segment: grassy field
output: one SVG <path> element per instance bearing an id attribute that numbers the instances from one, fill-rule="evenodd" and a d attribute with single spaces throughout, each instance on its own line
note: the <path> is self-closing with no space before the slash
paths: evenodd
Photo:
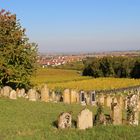
<path id="1" fill-rule="evenodd" d="M 138 85 L 140 85 L 140 79 L 135 80 L 137 79 L 118 78 L 94 78 L 82 76 L 79 74 L 81 73 L 75 70 L 71 70 L 53 69 L 39 69 L 35 77 L 32 79 L 35 84 L 39 85 L 43 83 L 47 83 L 49 88 L 54 89 L 64 89 L 66 88 L 82 90 L 105 90 L 121 88 L 133 86 Z"/>
<path id="2" fill-rule="evenodd" d="M 73 128 L 65 130 L 59 130 L 55 127 L 54 122 L 55 121 L 56 121 L 59 114 L 64 111 L 72 111 L 73 113 L 73 119 L 76 120 L 76 117 L 78 113 L 83 107 L 79 105 L 66 105 L 62 103 L 55 104 L 55 103 L 32 102 L 26 101 L 23 99 L 19 99 L 15 101 L 7 99 L 4 99 L 0 98 L 0 140 L 139 140 L 140 138 L 140 126 L 136 127 L 124 126 L 111 126 L 113 125 L 105 126 L 95 126 L 91 129 L 84 131 L 79 130 L 73 127 Z M 95 114 L 96 110 L 94 107 L 87 107 Z"/>

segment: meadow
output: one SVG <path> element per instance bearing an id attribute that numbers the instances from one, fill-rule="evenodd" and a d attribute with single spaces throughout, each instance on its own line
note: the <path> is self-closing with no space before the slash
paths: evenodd
<path id="1" fill-rule="evenodd" d="M 52 89 L 65 89 L 67 88 L 81 90 L 87 90 L 85 91 L 92 90 L 106 90 L 122 88 L 129 87 L 133 86 L 140 85 L 140 79 L 119 78 L 94 78 L 86 76 L 81 76 L 81 72 L 79 71 L 73 70 L 55 69 L 50 68 L 48 69 L 44 68 L 46 69 L 39 69 L 36 74 L 37 75 L 32 78 L 33 83 L 37 85 L 40 85 L 44 83 L 47 83 L 49 88 Z"/>
<path id="2" fill-rule="evenodd" d="M 21 99 L 15 100 L 15 101 L 4 98 L 0 98 L 0 140 L 139 140 L 140 138 L 140 126 L 133 127 L 131 126 L 115 126 L 111 125 L 105 126 L 95 126 L 92 128 L 85 131 L 83 130 L 78 130 L 73 124 L 73 127 L 69 129 L 64 130 L 60 130 L 56 127 L 54 122 L 57 120 L 58 115 L 62 112 L 67 111 L 67 112 L 72 111 L 72 115 L 74 120 L 76 120 L 76 117 L 80 111 L 84 108 L 80 105 L 76 104 L 71 105 L 67 105 L 62 103 L 53 103 L 35 102 L 31 102 L 24 100 L 26 99 Z M 88 110 L 89 108 L 95 115 L 96 109 L 95 107 L 87 106 Z"/>

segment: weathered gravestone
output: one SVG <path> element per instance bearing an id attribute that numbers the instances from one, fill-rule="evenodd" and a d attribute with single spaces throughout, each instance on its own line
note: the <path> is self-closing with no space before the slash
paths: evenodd
<path id="1" fill-rule="evenodd" d="M 53 90 L 51 95 L 52 101 L 56 102 L 54 101 L 56 101 L 56 96 L 54 91 Z"/>
<path id="2" fill-rule="evenodd" d="M 29 101 L 36 101 L 38 98 L 38 94 L 36 90 L 34 89 L 30 89 L 28 92 L 28 97 Z"/>
<path id="3" fill-rule="evenodd" d="M 128 99 L 127 102 L 127 120 L 130 125 L 138 125 L 139 123 L 139 95 L 137 94 L 133 94 L 135 95 L 129 95 L 127 99 Z"/>
<path id="4" fill-rule="evenodd" d="M 63 102 L 69 104 L 70 104 L 71 100 L 70 90 L 69 89 L 65 89 L 63 93 Z"/>
<path id="5" fill-rule="evenodd" d="M 124 101 L 125 97 L 122 96 L 124 95 L 119 95 L 117 98 L 118 104 L 119 102 L 120 107 L 122 107 L 122 109 L 125 109 Z"/>
<path id="6" fill-rule="evenodd" d="M 138 104 L 139 108 L 139 113 L 140 111 L 140 100 L 139 98 Z"/>
<path id="7" fill-rule="evenodd" d="M 56 102 L 64 101 L 64 99 L 60 92 L 56 92 Z"/>
<path id="8" fill-rule="evenodd" d="M 71 127 L 72 121 L 72 117 L 70 113 L 61 113 L 58 118 L 58 128 L 62 129 L 69 128 Z"/>
<path id="9" fill-rule="evenodd" d="M 20 99 L 20 97 L 24 97 L 25 95 L 25 89 L 24 88 L 20 89 L 17 88 L 16 90 L 18 98 L 19 97 Z"/>
<path id="10" fill-rule="evenodd" d="M 77 128 L 80 129 L 84 129 L 82 130 L 93 127 L 93 115 L 91 111 L 87 109 L 85 109 L 81 111 L 78 116 L 77 121 Z"/>
<path id="11" fill-rule="evenodd" d="M 17 99 L 17 94 L 15 90 L 12 90 L 10 93 L 10 94 L 9 98 L 12 99 Z"/>
<path id="12" fill-rule="evenodd" d="M 122 108 L 116 98 L 115 97 L 112 101 L 111 106 L 111 112 L 112 110 L 111 114 L 112 113 L 111 115 L 113 122 L 114 125 L 121 125 L 122 123 Z"/>
<path id="13" fill-rule="evenodd" d="M 77 92 L 75 90 L 71 90 L 70 97 L 70 102 L 72 103 L 76 103 L 77 101 Z"/>
<path id="14" fill-rule="evenodd" d="M 95 105 L 96 103 L 96 95 L 95 91 L 91 91 L 93 92 L 90 92 L 90 101 L 91 105 Z"/>
<path id="15" fill-rule="evenodd" d="M 112 98 L 110 95 L 107 95 L 106 100 L 106 105 L 107 107 L 111 108 Z"/>
<path id="16" fill-rule="evenodd" d="M 105 101 L 105 98 L 103 94 L 101 94 L 100 96 L 99 94 L 98 101 L 101 105 L 104 105 Z"/>
<path id="17" fill-rule="evenodd" d="M 6 86 L 2 88 L 1 91 L 1 95 L 5 97 L 9 97 L 10 95 L 11 90 L 12 92 L 12 88 L 8 86 Z"/>
<path id="18" fill-rule="evenodd" d="M 48 102 L 49 100 L 49 90 L 47 86 L 48 85 L 44 85 L 42 89 L 41 90 L 41 101 Z"/>
<path id="19" fill-rule="evenodd" d="M 80 101 L 81 105 L 85 106 L 86 104 L 86 99 L 85 92 L 84 91 L 80 91 Z"/>

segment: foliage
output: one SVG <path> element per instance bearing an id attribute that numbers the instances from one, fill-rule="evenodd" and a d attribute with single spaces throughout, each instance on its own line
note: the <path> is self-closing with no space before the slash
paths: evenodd
<path id="1" fill-rule="evenodd" d="M 86 66 L 85 67 L 84 72 L 83 70 L 83 75 L 88 76 L 86 75 L 91 76 L 92 76 L 96 78 L 97 77 L 101 77 L 103 75 L 101 70 L 100 69 L 100 65 L 96 59 L 93 59 L 92 63 L 90 63 Z"/>
<path id="2" fill-rule="evenodd" d="M 36 68 L 36 57 L 37 53 L 36 44 L 32 43 L 29 43 L 28 39 L 25 34 L 25 29 L 22 28 L 20 24 L 19 20 L 16 19 L 16 15 L 5 11 L 6 10 L 1 10 L 0 15 L 0 84 L 4 86 L 5 85 L 9 85 L 13 87 L 14 86 L 18 87 L 23 86 L 28 86 L 30 82 L 30 80 L 29 82 L 30 77 L 35 70 Z"/>
<path id="3" fill-rule="evenodd" d="M 127 57 L 105 57 L 101 58 L 88 58 L 87 61 L 84 62 L 85 66 L 85 69 L 83 71 L 83 75 L 86 76 L 92 76 L 96 78 L 97 77 L 110 77 L 127 78 L 140 78 L 140 62 L 139 57 L 135 57 L 131 58 Z"/>
<path id="4" fill-rule="evenodd" d="M 131 77 L 136 78 L 140 78 L 140 60 L 138 61 L 136 61 L 133 68 L 131 72 Z"/>

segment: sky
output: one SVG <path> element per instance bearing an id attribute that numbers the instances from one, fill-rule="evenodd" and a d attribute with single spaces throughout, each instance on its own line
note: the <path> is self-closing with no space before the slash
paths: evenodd
<path id="1" fill-rule="evenodd" d="M 16 14 L 21 23 L 22 27 L 26 28 L 26 33 L 30 40 L 30 42 L 34 42 L 38 44 L 38 48 L 40 52 L 48 53 L 49 52 L 91 52 L 129 50 L 140 50 L 140 0 L 0 0 L 0 9 L 4 9 L 11 12 Z"/>

